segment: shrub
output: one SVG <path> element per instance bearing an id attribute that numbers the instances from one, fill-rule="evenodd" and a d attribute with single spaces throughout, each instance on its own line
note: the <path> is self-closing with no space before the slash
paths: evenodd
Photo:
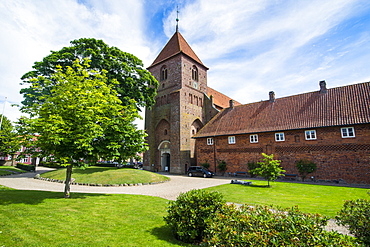
<path id="1" fill-rule="evenodd" d="M 364 199 L 359 199 L 355 200 L 351 200 L 344 203 L 343 207 L 336 217 L 337 224 L 348 226 L 350 233 L 351 233 L 358 238 L 359 242 L 361 242 L 367 246 L 370 246 L 370 200 Z"/>
<path id="2" fill-rule="evenodd" d="M 17 163 L 16 167 L 23 170 L 30 171 L 35 171 L 35 167 L 36 166 L 27 164 L 21 163 Z"/>
<path id="3" fill-rule="evenodd" d="M 308 174 L 315 172 L 317 170 L 317 166 L 314 162 L 306 160 L 299 160 L 298 162 L 297 160 L 296 166 L 300 175 L 301 175 L 302 179 L 303 182 L 304 180 Z"/>
<path id="4" fill-rule="evenodd" d="M 354 238 L 348 236 L 342 235 L 336 232 L 328 232 L 323 229 L 328 220 L 318 215 L 304 214 L 296 208 L 283 210 L 265 206 L 253 206 L 255 207 L 244 206 L 238 209 L 233 205 L 225 205 L 211 218 L 207 220 L 207 228 L 204 233 L 203 246 L 238 246 L 242 247 L 247 246 L 355 246 Z"/>
<path id="5" fill-rule="evenodd" d="M 218 163 L 218 168 L 220 172 L 224 174 L 224 173 L 227 169 L 227 165 L 225 161 L 223 160 Z"/>
<path id="6" fill-rule="evenodd" d="M 209 169 L 210 165 L 209 163 L 204 163 L 202 164 L 201 165 L 201 166 L 207 169 Z"/>
<path id="7" fill-rule="evenodd" d="M 248 172 L 253 179 L 255 177 L 259 174 L 255 171 L 254 170 L 255 168 L 259 168 L 261 166 L 258 163 L 254 162 L 248 162 L 247 165 L 249 171 Z"/>
<path id="8" fill-rule="evenodd" d="M 170 226 L 176 238 L 184 242 L 192 243 L 193 242 L 202 241 L 203 233 L 206 227 L 205 221 L 209 218 L 213 217 L 215 212 L 222 207 L 225 203 L 222 196 L 219 192 L 209 192 L 201 190 L 192 190 L 185 193 L 181 193 L 178 197 L 176 201 L 171 201 L 167 210 L 168 216 L 164 217 L 165 222 Z"/>

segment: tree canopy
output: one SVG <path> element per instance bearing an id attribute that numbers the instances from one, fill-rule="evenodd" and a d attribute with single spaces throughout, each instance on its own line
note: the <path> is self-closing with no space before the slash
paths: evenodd
<path id="1" fill-rule="evenodd" d="M 51 51 L 51 54 L 45 57 L 42 61 L 34 63 L 33 70 L 26 73 L 21 77 L 24 84 L 36 83 L 33 79 L 37 78 L 38 87 L 30 87 L 22 89 L 21 93 L 24 97 L 23 105 L 28 107 L 34 104 L 42 104 L 43 98 L 39 96 L 50 94 L 52 88 L 57 82 L 53 77 L 57 70 L 58 65 L 64 70 L 72 66 L 77 59 L 81 62 L 87 57 L 90 61 L 90 68 L 98 72 L 106 71 L 107 80 L 106 84 L 113 85 L 118 94 L 121 101 L 122 105 L 130 105 L 132 100 L 134 100 L 137 108 L 147 106 L 152 106 L 155 102 L 154 98 L 156 94 L 158 83 L 154 77 L 144 68 L 142 61 L 133 55 L 122 51 L 116 47 L 110 47 L 101 40 L 97 40 L 92 38 L 82 38 L 80 39 L 71 41 L 71 46 L 65 47 L 58 51 Z"/>
<path id="2" fill-rule="evenodd" d="M 0 114 L 0 118 L 2 118 L 2 121 L 0 131 L 0 155 L 3 156 L 9 155 L 13 155 L 20 149 L 21 143 L 20 145 L 20 140 L 16 131 L 13 125 L 9 119 L 5 116 L 2 116 L 2 114 Z"/>
<path id="3" fill-rule="evenodd" d="M 97 71 L 88 67 L 90 61 L 86 59 L 82 66 L 78 59 L 72 67 L 68 66 L 64 68 L 60 66 L 56 66 L 56 72 L 48 77 L 39 76 L 31 79 L 32 85 L 30 90 L 41 92 L 46 87 L 50 92 L 37 97 L 41 105 L 35 104 L 30 105 L 22 110 L 26 112 L 32 112 L 32 117 L 23 119 L 24 126 L 28 126 L 29 131 L 37 136 L 35 145 L 42 149 L 43 155 L 50 156 L 68 167 L 67 172 L 65 197 L 69 197 L 69 182 L 73 164 L 83 164 L 87 162 L 94 162 L 100 158 L 107 160 L 124 160 L 147 150 L 144 141 L 145 134 L 143 130 L 137 130 L 133 122 L 139 116 L 135 100 L 130 99 L 123 106 L 115 88 L 116 80 L 109 79 L 105 70 Z"/>
<path id="4" fill-rule="evenodd" d="M 262 153 L 263 158 L 261 162 L 256 163 L 260 166 L 252 170 L 254 173 L 264 178 L 268 181 L 268 187 L 270 187 L 270 181 L 274 181 L 280 176 L 282 176 L 285 171 L 280 166 L 280 160 L 275 160 L 273 154 L 269 155 Z"/>

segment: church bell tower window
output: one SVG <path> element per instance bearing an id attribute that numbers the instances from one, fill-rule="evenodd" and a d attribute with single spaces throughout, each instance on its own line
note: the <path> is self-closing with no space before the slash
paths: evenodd
<path id="1" fill-rule="evenodd" d="M 194 88 L 198 89 L 199 85 L 198 83 L 199 79 L 198 70 L 196 66 L 193 66 L 192 69 L 192 79 Z"/>
<path id="2" fill-rule="evenodd" d="M 160 71 L 160 80 L 162 81 L 167 80 L 167 68 L 166 66 L 162 66 L 162 67 Z"/>

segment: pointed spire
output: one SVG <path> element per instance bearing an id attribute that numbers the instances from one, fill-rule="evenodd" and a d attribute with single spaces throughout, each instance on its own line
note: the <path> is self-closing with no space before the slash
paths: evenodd
<path id="1" fill-rule="evenodd" d="M 177 21 L 176 26 L 176 32 L 178 32 L 178 28 L 179 16 L 178 18 L 179 14 L 178 5 L 177 6 L 177 14 L 176 23 Z"/>
<path id="2" fill-rule="evenodd" d="M 208 68 L 204 66 L 204 65 L 192 49 L 183 37 L 180 32 L 175 32 L 174 34 L 162 50 L 154 61 L 149 67 L 149 68 L 170 58 L 181 53 L 184 54 L 192 59 L 201 65 L 208 69 Z"/>

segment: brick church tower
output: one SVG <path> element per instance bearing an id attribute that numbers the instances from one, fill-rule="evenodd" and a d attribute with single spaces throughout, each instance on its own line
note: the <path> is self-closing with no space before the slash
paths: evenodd
<path id="1" fill-rule="evenodd" d="M 144 155 L 144 169 L 155 171 L 166 171 L 177 174 L 184 174 L 187 169 L 190 165 L 196 165 L 195 142 L 192 136 L 210 120 L 218 111 L 213 102 L 213 97 L 206 94 L 210 91 L 219 93 L 207 87 L 207 72 L 208 68 L 203 64 L 180 33 L 177 30 L 148 69 L 159 82 L 156 99 L 156 104 L 145 112 L 145 128 L 148 134 L 147 141 L 149 149 Z"/>

